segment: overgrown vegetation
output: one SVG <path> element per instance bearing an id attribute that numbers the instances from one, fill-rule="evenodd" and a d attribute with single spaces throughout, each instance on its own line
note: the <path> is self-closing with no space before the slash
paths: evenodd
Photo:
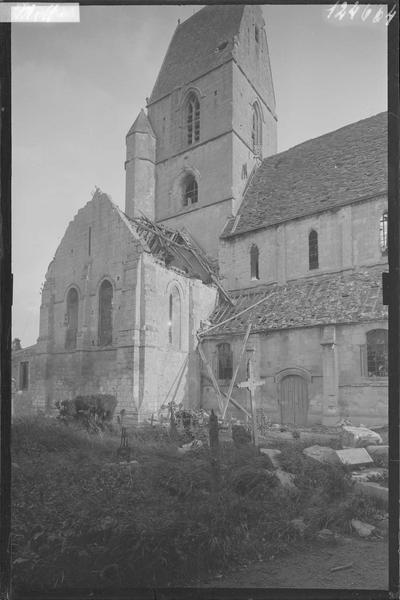
<path id="1" fill-rule="evenodd" d="M 103 433 L 95 437 L 71 425 L 67 427 L 55 419 L 35 419 L 16 422 L 13 426 L 13 573 L 16 588 L 64 588 L 78 586 L 159 586 L 188 584 L 233 565 L 284 551 L 292 547 L 299 537 L 289 521 L 302 515 L 308 525 L 307 535 L 324 526 L 347 531 L 352 518 L 367 518 L 376 506 L 354 495 L 344 470 L 325 465 L 320 467 L 303 456 L 295 444 L 283 451 L 284 467 L 296 474 L 297 494 L 289 495 L 278 483 L 269 459 L 249 444 L 236 448 L 233 444 L 221 443 L 217 467 L 206 445 L 195 453 L 179 456 L 166 428 L 147 427 L 129 431 L 129 443 L 138 465 L 115 464 L 119 433 Z"/>

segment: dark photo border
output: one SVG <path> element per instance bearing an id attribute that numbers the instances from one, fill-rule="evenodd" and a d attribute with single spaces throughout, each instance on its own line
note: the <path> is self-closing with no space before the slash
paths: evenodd
<path id="1" fill-rule="evenodd" d="M 34 598 L 38 600 L 75 598 L 134 599 L 144 598 L 153 600 L 180 599 L 228 599 L 295 598 L 299 600 L 328 599 L 399 599 L 399 379 L 400 361 L 399 350 L 400 328 L 400 267 L 399 148 L 399 0 L 388 2 L 370 2 L 369 5 L 386 5 L 389 11 L 395 5 L 396 13 L 388 28 L 388 141 L 389 163 L 388 179 L 389 247 L 389 273 L 384 275 L 384 303 L 389 305 L 389 521 L 389 590 L 272 589 L 242 588 L 238 589 L 208 588 L 126 589 L 113 591 L 102 589 L 75 589 L 59 591 L 36 592 L 20 595 L 12 592 L 10 585 L 11 578 L 11 336 L 12 275 L 11 270 L 11 211 L 12 207 L 11 188 L 11 76 L 11 45 L 12 27 L 10 23 L 0 23 L 0 133 L 1 137 L 0 156 L 0 198 L 1 202 L 0 219 L 0 279 L 1 301 L 0 332 L 1 361 L 0 366 L 1 390 L 1 409 L 0 413 L 1 435 L 0 540 L 0 599 L 13 599 Z M 207 3 L 194 0 L 187 2 L 153 2 L 120 0 L 111 2 L 80 0 L 80 6 L 165 4 L 202 5 Z M 250 2 L 256 4 L 334 5 L 334 2 L 304 2 L 294 0 L 290 2 Z M 235 4 L 218 0 L 217 4 Z M 57 2 L 40 2 L 52 5 Z"/>

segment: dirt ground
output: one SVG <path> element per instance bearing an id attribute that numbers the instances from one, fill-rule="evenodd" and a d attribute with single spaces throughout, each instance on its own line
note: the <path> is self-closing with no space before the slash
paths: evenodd
<path id="1" fill-rule="evenodd" d="M 217 577 L 205 583 L 202 587 L 233 587 L 277 588 L 376 589 L 388 589 L 388 540 L 377 539 L 369 541 L 353 537 L 343 537 L 334 545 L 329 545 L 322 543 L 316 543 L 292 554 L 273 559 L 268 561 L 251 564 L 232 573 Z M 336 571 L 330 570 L 341 565 L 349 568 Z"/>

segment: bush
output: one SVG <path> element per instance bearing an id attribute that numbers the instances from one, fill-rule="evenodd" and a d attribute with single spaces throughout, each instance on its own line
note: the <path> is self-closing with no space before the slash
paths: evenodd
<path id="1" fill-rule="evenodd" d="M 104 394 L 95 394 L 97 395 L 78 396 L 71 400 L 64 400 L 56 404 L 59 411 L 59 418 L 64 420 L 73 419 L 83 425 L 86 430 L 95 432 L 99 430 L 104 430 L 105 427 L 110 426 L 115 410 L 117 403 L 115 396 Z"/>

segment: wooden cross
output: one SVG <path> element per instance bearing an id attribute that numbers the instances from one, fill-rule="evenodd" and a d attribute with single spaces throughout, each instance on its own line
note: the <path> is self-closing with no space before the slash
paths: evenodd
<path id="1" fill-rule="evenodd" d="M 252 418 L 253 441 L 254 445 L 257 445 L 258 441 L 256 417 L 255 402 L 254 395 L 257 387 L 264 385 L 265 381 L 261 380 L 255 380 L 253 375 L 252 362 L 250 359 L 249 366 L 249 373 L 248 380 L 238 384 L 238 387 L 248 389 L 250 392 L 250 403 Z"/>

